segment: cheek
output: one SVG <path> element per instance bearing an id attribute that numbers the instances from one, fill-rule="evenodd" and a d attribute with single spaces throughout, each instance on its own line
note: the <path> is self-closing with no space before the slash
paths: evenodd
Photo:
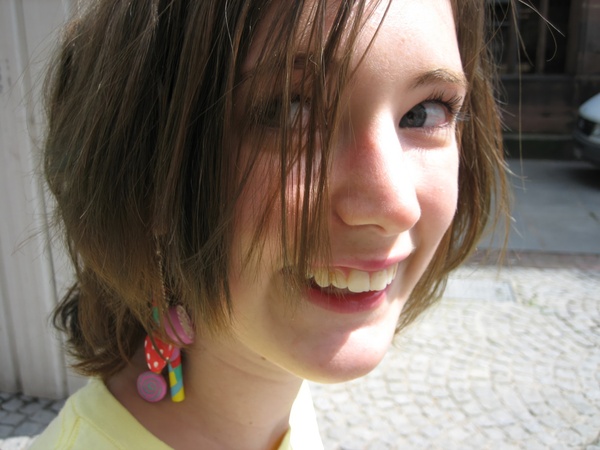
<path id="1" fill-rule="evenodd" d="M 253 166 L 250 176 L 246 179 L 243 192 L 237 202 L 235 210 L 230 263 L 230 282 L 233 290 L 237 289 L 247 297 L 251 289 L 255 294 L 268 285 L 270 277 L 284 269 L 281 226 L 282 226 L 281 183 L 279 163 L 267 154 L 259 157 Z M 286 181 L 286 218 L 288 229 L 292 228 L 296 217 L 296 202 L 300 198 L 298 194 L 302 187 L 298 188 L 298 170 L 291 170 Z M 288 231 L 288 249 L 295 235 Z"/>
<path id="2" fill-rule="evenodd" d="M 422 171 L 419 181 L 418 193 L 422 216 L 421 221 L 428 227 L 432 227 L 434 232 L 441 237 L 451 223 L 456 211 L 458 195 L 458 152 L 455 146 L 442 151 L 432 151 L 424 152 L 422 166 L 427 169 Z"/>
<path id="3" fill-rule="evenodd" d="M 243 286 L 260 284 L 263 280 L 258 278 L 255 274 L 267 272 L 267 266 L 273 265 L 275 247 L 274 243 L 278 241 L 279 235 L 275 217 L 277 217 L 277 204 L 273 204 L 272 186 L 266 174 L 268 170 L 265 164 L 256 164 L 251 174 L 244 182 L 244 189 L 235 206 L 234 219 L 229 260 L 229 280 L 232 291 L 232 298 L 238 298 L 240 292 L 244 293 Z"/>

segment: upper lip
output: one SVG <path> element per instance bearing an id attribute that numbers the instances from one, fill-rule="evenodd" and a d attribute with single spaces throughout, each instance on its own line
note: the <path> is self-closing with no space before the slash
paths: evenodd
<path id="1" fill-rule="evenodd" d="M 334 258 L 329 267 L 342 270 L 358 270 L 368 272 L 376 272 L 390 267 L 401 262 L 409 257 L 413 253 L 412 247 L 410 250 L 395 254 L 394 256 L 390 256 L 369 258 L 343 257 Z"/>

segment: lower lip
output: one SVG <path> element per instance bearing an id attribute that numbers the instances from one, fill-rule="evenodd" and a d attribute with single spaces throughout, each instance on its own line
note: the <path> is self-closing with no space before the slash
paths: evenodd
<path id="1" fill-rule="evenodd" d="M 318 289 L 312 287 L 308 289 L 308 294 L 307 298 L 309 302 L 324 309 L 338 313 L 347 314 L 357 313 L 370 311 L 375 309 L 383 303 L 389 287 L 381 291 L 372 291 L 360 293 L 352 293 L 342 296 L 338 296 L 326 293 Z"/>

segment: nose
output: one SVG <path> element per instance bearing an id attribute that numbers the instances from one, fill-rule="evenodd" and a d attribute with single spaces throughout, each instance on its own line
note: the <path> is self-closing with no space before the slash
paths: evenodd
<path id="1" fill-rule="evenodd" d="M 416 187 L 418 171 L 412 158 L 407 157 L 402 147 L 394 120 L 385 118 L 373 119 L 360 129 L 355 127 L 351 133 L 345 133 L 348 137 L 341 142 L 334 155 L 331 190 L 331 205 L 335 223 L 353 227 L 361 227 L 368 228 L 383 236 L 396 235 L 411 229 L 419 220 L 421 213 Z"/>

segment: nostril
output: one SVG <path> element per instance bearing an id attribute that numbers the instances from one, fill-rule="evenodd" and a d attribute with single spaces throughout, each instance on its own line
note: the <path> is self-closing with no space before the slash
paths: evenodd
<path id="1" fill-rule="evenodd" d="M 356 195 L 358 196 L 349 196 L 335 205 L 334 212 L 337 220 L 346 226 L 353 227 L 371 227 L 383 235 L 398 234 L 410 229 L 417 223 L 421 216 L 421 209 L 415 195 L 413 198 L 398 200 L 392 200 L 385 202 L 378 201 L 370 197 Z"/>
<path id="2" fill-rule="evenodd" d="M 339 195 L 332 203 L 332 208 L 336 219 L 344 225 L 352 227 L 371 227 L 383 235 L 396 234 L 409 230 L 417 223 L 421 215 L 421 209 L 414 189 L 405 189 L 401 192 L 391 189 L 382 189 L 378 192 L 374 190 L 360 189 L 346 191 L 345 195 Z"/>

